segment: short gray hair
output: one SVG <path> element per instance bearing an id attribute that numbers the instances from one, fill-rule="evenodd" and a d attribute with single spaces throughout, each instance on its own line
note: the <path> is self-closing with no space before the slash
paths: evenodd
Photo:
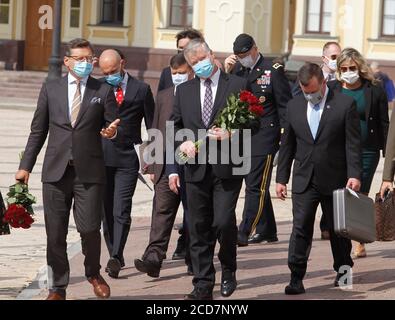
<path id="1" fill-rule="evenodd" d="M 199 49 L 203 49 L 207 54 L 211 53 L 211 50 L 209 46 L 204 40 L 200 39 L 192 39 L 184 49 L 184 55 L 187 60 L 188 60 L 188 56 L 195 54 L 196 54 Z"/>

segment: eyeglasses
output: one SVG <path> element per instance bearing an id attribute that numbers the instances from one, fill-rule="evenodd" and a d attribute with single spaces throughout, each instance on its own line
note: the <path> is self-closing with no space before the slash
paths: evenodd
<path id="1" fill-rule="evenodd" d="M 82 57 L 74 56 L 68 56 L 69 58 L 73 58 L 72 59 L 77 61 L 78 62 L 83 62 L 85 61 L 90 63 L 94 61 L 97 58 L 93 56 Z"/>
<path id="2" fill-rule="evenodd" d="M 356 66 L 353 66 L 349 67 L 340 67 L 341 72 L 344 73 L 348 72 L 349 71 L 353 72 L 358 71 L 358 67 Z"/>

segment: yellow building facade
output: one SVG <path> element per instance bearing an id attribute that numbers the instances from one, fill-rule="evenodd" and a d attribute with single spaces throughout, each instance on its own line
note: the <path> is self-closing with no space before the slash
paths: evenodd
<path id="1" fill-rule="evenodd" d="M 274 57 L 290 53 L 293 60 L 318 60 L 322 53 L 322 45 L 328 41 L 338 41 L 343 47 L 350 46 L 357 48 L 370 60 L 376 60 L 395 76 L 395 0 L 62 0 L 62 43 L 81 36 L 91 41 L 98 48 L 98 53 L 105 48 L 116 47 L 123 50 L 129 61 L 129 68 L 142 78 L 157 79 L 161 69 L 168 64 L 170 56 L 176 53 L 175 34 L 187 27 L 192 27 L 203 31 L 207 41 L 219 58 L 224 58 L 232 49 L 233 41 L 238 34 L 245 32 L 254 36 L 260 49 L 265 55 Z M 39 22 L 43 21 L 50 27 L 50 16 L 55 0 L 0 0 L 0 68 L 24 70 L 46 70 L 51 50 L 52 29 L 41 29 Z"/>
<path id="2" fill-rule="evenodd" d="M 360 51 L 369 61 L 375 61 L 379 62 L 383 69 L 391 74 L 395 80 L 395 1 L 391 0 L 296 0 L 296 12 L 294 42 L 292 50 L 292 58 L 299 60 L 313 60 L 321 56 L 323 44 L 329 41 L 336 41 L 340 43 L 342 47 L 353 47 Z"/>

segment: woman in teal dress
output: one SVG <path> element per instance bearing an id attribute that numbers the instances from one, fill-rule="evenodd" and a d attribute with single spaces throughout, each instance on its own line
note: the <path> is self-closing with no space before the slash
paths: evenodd
<path id="1" fill-rule="evenodd" d="M 345 94 L 354 98 L 360 118 L 362 146 L 362 162 L 363 168 L 361 186 L 360 192 L 368 196 L 371 186 L 380 158 L 380 150 L 384 157 L 389 125 L 388 106 L 388 102 L 386 94 L 379 81 L 375 79 L 372 71 L 363 57 L 358 51 L 352 48 L 348 48 L 343 50 L 337 61 L 338 68 L 337 73 L 337 81 L 328 84 L 332 89 L 340 91 Z M 354 256 L 358 258 L 366 257 L 366 250 L 364 244 L 357 244 L 354 249 Z"/>

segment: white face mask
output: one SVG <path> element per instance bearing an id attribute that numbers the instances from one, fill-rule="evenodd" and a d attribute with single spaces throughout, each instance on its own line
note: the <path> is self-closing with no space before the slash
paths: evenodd
<path id="1" fill-rule="evenodd" d="M 328 64 L 327 65 L 330 70 L 334 72 L 337 70 L 337 60 L 329 60 Z"/>
<path id="2" fill-rule="evenodd" d="M 176 86 L 176 87 L 181 84 L 188 81 L 189 76 L 188 73 L 184 74 L 180 74 L 179 73 L 175 74 L 172 74 L 172 78 L 174 86 Z"/>
<path id="3" fill-rule="evenodd" d="M 352 85 L 354 84 L 360 79 L 359 72 L 355 71 L 349 71 L 341 74 L 341 79 L 348 84 Z"/>
<path id="4" fill-rule="evenodd" d="M 253 56 L 249 55 L 246 57 L 241 59 L 241 57 L 239 60 L 243 67 L 252 69 L 253 65 L 254 67 L 255 62 L 252 57 Z"/>

